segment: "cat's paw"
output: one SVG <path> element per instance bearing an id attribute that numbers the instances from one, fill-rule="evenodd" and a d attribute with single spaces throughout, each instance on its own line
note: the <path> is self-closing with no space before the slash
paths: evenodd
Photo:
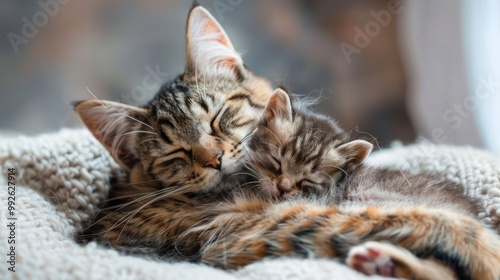
<path id="1" fill-rule="evenodd" d="M 346 262 L 348 266 L 357 271 L 369 276 L 372 275 L 377 275 L 389 277 L 393 277 L 395 276 L 393 272 L 394 268 L 394 263 L 391 258 L 390 254 L 389 254 L 383 250 L 383 246 L 378 246 L 381 244 L 377 242 L 368 242 L 361 245 L 352 248 L 349 253 Z"/>
<path id="2" fill-rule="evenodd" d="M 418 258 L 410 252 L 400 247 L 390 244 L 370 241 L 351 249 L 346 260 L 347 265 L 357 271 L 367 275 L 378 275 L 388 277 L 411 279 L 431 280 L 435 279 L 446 280 L 452 280 L 457 278 L 455 274 L 452 270 L 436 260 L 430 259 L 422 259 Z"/>

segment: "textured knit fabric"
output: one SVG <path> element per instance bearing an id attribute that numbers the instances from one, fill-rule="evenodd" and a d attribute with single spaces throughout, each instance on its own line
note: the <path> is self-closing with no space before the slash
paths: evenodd
<path id="1" fill-rule="evenodd" d="M 1 257 L 0 279 L 220 279 L 369 279 L 332 260 L 307 260 L 291 259 L 265 260 L 236 271 L 225 271 L 198 264 L 161 262 L 133 256 L 124 256 L 113 250 L 100 247 L 93 243 L 83 247 L 73 241 L 73 235 L 97 212 L 97 204 L 104 199 L 109 188 L 110 178 L 122 176 L 123 172 L 110 156 L 85 129 L 73 130 L 63 130 L 57 133 L 32 137 L 0 137 L 0 182 L 2 186 L 0 212 L 1 223 L 0 232 L 0 247 Z M 377 153 L 371 157 L 370 164 L 383 165 L 414 171 L 424 170 L 431 171 L 466 185 L 468 194 L 482 198 L 486 209 L 480 218 L 500 230 L 500 158 L 483 151 L 466 147 L 437 146 L 425 144 L 417 144 L 409 147 L 395 147 L 386 151 Z M 10 245 L 6 242 L 11 230 L 7 227 L 7 174 L 9 168 L 16 168 L 15 216 L 16 220 L 16 273 L 8 271 L 7 254 Z"/>

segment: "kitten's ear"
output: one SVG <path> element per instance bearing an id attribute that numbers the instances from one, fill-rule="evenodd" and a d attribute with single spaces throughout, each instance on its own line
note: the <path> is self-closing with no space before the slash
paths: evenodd
<path id="1" fill-rule="evenodd" d="M 201 74 L 202 76 L 213 75 L 223 75 L 232 78 L 244 78 L 246 71 L 241 57 L 235 50 L 229 38 L 221 26 L 207 10 L 200 6 L 196 6 L 189 12 L 186 34 L 186 50 L 187 62 L 185 72 L 186 75 L 194 76 Z"/>
<path id="2" fill-rule="evenodd" d="M 346 164 L 351 165 L 359 165 L 371 152 L 373 148 L 372 144 L 366 141 L 362 140 L 356 140 L 343 144 L 336 149 L 346 160 Z"/>
<path id="3" fill-rule="evenodd" d="M 262 121 L 266 124 L 274 120 L 285 120 L 291 122 L 293 118 L 292 115 L 292 110 L 290 98 L 286 92 L 280 88 L 277 88 L 273 93 L 269 100 L 265 110 L 262 117 Z"/>
<path id="4" fill-rule="evenodd" d="M 133 132 L 139 129 L 142 123 L 136 120 L 141 118 L 147 114 L 147 110 L 119 103 L 108 101 L 88 100 L 74 103 L 74 108 L 78 116 L 89 130 L 95 137 L 111 154 L 116 161 L 125 168 L 129 170 L 138 162 L 138 156 L 134 148 L 134 140 L 136 136 Z"/>

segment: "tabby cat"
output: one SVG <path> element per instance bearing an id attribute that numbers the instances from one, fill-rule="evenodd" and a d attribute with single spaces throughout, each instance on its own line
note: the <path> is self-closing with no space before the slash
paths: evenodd
<path id="1" fill-rule="evenodd" d="M 90 226 L 80 235 L 86 240 L 94 240 L 122 250 L 197 260 L 219 267 L 236 268 L 269 257 L 292 256 L 303 257 L 340 258 L 355 268 L 360 265 L 359 259 L 371 257 L 377 265 L 376 274 L 393 273 L 388 262 L 376 257 L 379 252 L 391 256 L 392 260 L 416 258 L 401 247 L 419 256 L 431 256 L 446 261 L 452 261 L 465 270 L 463 275 L 476 279 L 497 279 L 500 275 L 500 242 L 497 236 L 470 216 L 454 213 L 444 209 L 430 209 L 413 206 L 380 207 L 361 205 L 331 205 L 320 199 L 300 198 L 277 201 L 259 191 L 234 185 L 233 179 L 239 171 L 245 153 L 244 146 L 254 131 L 271 95 L 271 89 L 266 81 L 253 75 L 243 64 L 221 27 L 205 9 L 196 6 L 190 13 L 187 26 L 187 65 L 184 73 L 173 82 L 164 86 L 150 104 L 142 109 L 112 102 L 86 101 L 74 105 L 78 115 L 93 134 L 130 173 L 130 182 L 113 186 L 109 196 L 109 200 Z M 365 155 L 357 149 L 346 149 L 345 162 L 356 166 Z M 345 147 L 365 147 L 365 152 L 369 146 L 361 142 L 354 142 Z M 405 266 L 395 266 L 398 271 L 416 271 Z M 397 250 L 397 254 L 387 253 L 392 249 Z"/>
<path id="2" fill-rule="evenodd" d="M 278 199 L 292 199 L 296 197 L 317 195 L 316 200 L 325 200 L 327 204 L 358 206 L 370 205 L 383 208 L 402 207 L 406 208 L 443 210 L 473 218 L 477 216 L 480 209 L 478 201 L 464 195 L 464 187 L 445 180 L 440 180 L 429 174 L 411 174 L 360 165 L 363 160 L 371 151 L 372 145 L 362 140 L 347 141 L 348 135 L 332 121 L 324 116 L 312 112 L 299 102 L 292 103 L 288 94 L 279 88 L 270 99 L 257 130 L 248 145 L 248 172 L 252 172 L 254 179 L 265 194 Z M 369 250 L 357 248 L 348 260 L 349 265 L 367 274 L 377 273 L 375 261 L 379 261 L 378 266 L 383 275 L 396 276 L 404 276 L 399 274 L 391 274 L 387 272 L 387 265 L 392 265 L 391 257 L 398 259 L 398 264 L 407 268 L 412 267 L 416 268 L 423 261 L 411 256 L 399 248 L 385 244 L 369 243 Z M 422 274 L 422 270 L 404 271 L 406 277 L 411 272 L 420 279 L 425 276 L 432 279 L 443 274 L 440 267 L 433 276 L 432 270 Z M 466 253 L 459 250 L 450 256 L 441 255 L 440 258 L 467 258 Z M 377 258 L 372 258 L 370 250 L 378 251 Z M 444 246 L 440 251 L 449 252 L 450 248 Z M 466 269 L 468 264 L 464 262 L 458 265 Z M 444 230 L 436 227 L 435 231 Z M 403 259 L 399 254 L 407 256 Z M 421 242 L 427 242 L 424 238 Z"/>

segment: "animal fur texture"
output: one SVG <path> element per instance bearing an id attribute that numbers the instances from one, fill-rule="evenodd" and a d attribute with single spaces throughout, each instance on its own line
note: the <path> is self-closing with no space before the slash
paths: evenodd
<path id="1" fill-rule="evenodd" d="M 397 264 L 394 276 L 433 279 L 431 271 L 421 275 L 417 267 L 430 258 L 443 263 L 436 266 L 436 270 L 450 272 L 444 265 L 451 265 L 457 277 L 465 279 L 498 279 L 500 275 L 500 242 L 497 235 L 485 227 L 473 216 L 443 208 L 401 204 L 392 205 L 363 203 L 339 205 L 312 198 L 296 198 L 279 202 L 251 188 L 239 188 L 231 176 L 239 173 L 245 154 L 244 146 L 253 134 L 271 94 L 269 83 L 253 75 L 244 65 L 221 27 L 205 9 L 196 6 L 190 13 L 187 30 L 187 65 L 184 73 L 173 82 L 164 86 L 151 103 L 141 109 L 107 101 L 86 101 L 75 104 L 75 109 L 84 123 L 121 165 L 130 171 L 130 181 L 114 186 L 103 209 L 82 236 L 84 240 L 97 240 L 112 247 L 135 252 L 152 253 L 202 261 L 212 265 L 227 268 L 237 268 L 268 257 L 295 256 L 302 257 L 337 258 L 356 267 L 360 259 L 373 257 L 375 252 L 389 258 L 392 265 Z M 366 143 L 356 142 L 346 148 L 343 159 L 349 163 L 357 163 L 366 156 Z M 387 270 L 388 262 L 383 263 L 374 273 Z M 362 262 L 379 265 L 379 259 Z"/>

